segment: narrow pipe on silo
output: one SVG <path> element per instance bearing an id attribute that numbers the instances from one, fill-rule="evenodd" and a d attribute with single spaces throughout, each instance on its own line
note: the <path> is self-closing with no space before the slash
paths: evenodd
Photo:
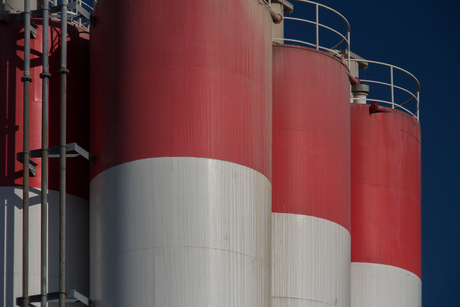
<path id="1" fill-rule="evenodd" d="M 60 240 L 59 253 L 59 307 L 65 307 L 65 300 L 66 296 L 65 289 L 65 265 L 66 255 L 65 251 L 66 241 L 66 174 L 66 96 L 66 77 L 69 72 L 66 67 L 67 43 L 67 0 L 63 0 L 61 7 L 61 65 L 59 70 L 60 80 L 60 173 L 59 192 L 60 214 L 60 223 L 59 236 Z"/>
<path id="2" fill-rule="evenodd" d="M 24 155 L 23 166 L 23 260 L 23 307 L 29 307 L 28 287 L 29 263 L 28 264 L 29 256 L 29 160 L 30 156 L 29 149 L 29 118 L 30 108 L 29 104 L 30 96 L 30 83 L 32 79 L 30 76 L 30 25 L 31 19 L 30 4 L 29 0 L 25 0 L 24 3 L 24 75 L 21 80 L 24 84 L 24 104 L 23 119 L 24 123 L 23 140 L 23 149 Z"/>
<path id="3" fill-rule="evenodd" d="M 51 76 L 49 73 L 49 58 L 48 54 L 49 44 L 49 5 L 48 1 L 43 1 L 43 22 L 42 26 L 43 38 L 43 55 L 42 72 L 40 76 L 42 80 L 42 162 L 41 185 L 41 306 L 45 307 L 47 303 L 47 274 L 48 268 L 47 263 L 48 227 L 47 229 L 48 219 L 48 188 L 47 184 L 48 168 L 48 105 L 49 101 L 48 88 L 48 80 Z"/>

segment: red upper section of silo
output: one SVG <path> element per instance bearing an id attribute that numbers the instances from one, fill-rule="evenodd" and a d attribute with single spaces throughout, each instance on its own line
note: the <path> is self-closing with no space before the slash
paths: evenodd
<path id="1" fill-rule="evenodd" d="M 10 23 L 0 23 L 0 131 L 0 156 L 2 160 L 0 164 L 0 186 L 22 186 L 23 168 L 22 164 L 16 160 L 16 154 L 23 151 L 23 106 L 24 94 L 21 79 L 24 75 L 24 25 L 17 20 L 16 15 L 10 15 Z M 33 81 L 30 85 L 30 149 L 41 148 L 41 83 L 39 75 L 41 71 L 41 58 L 42 48 L 41 31 L 37 31 L 37 37 L 30 41 L 31 49 L 30 56 L 31 60 L 30 71 Z M 30 177 L 30 187 L 39 189 L 40 185 L 41 168 L 37 167 L 36 177 Z M 31 159 L 38 163 L 39 159 Z"/>
<path id="2" fill-rule="evenodd" d="M 350 201 L 349 100 L 349 83 L 345 68 L 338 59 L 313 49 L 283 45 L 274 45 L 273 52 L 273 212 L 300 214 L 313 216 L 329 220 L 339 224 L 348 229 L 350 228 Z"/>
<path id="3" fill-rule="evenodd" d="M 370 115 L 368 105 L 351 104 L 351 165 L 352 191 L 351 195 L 352 203 L 352 261 L 374 263 L 396 266 L 408 270 L 421 277 L 421 160 L 420 127 L 418 121 L 412 116 L 397 110 L 391 110 L 391 113 L 378 113 Z"/>
<path id="4" fill-rule="evenodd" d="M 16 154 L 23 151 L 23 84 L 20 79 L 24 74 L 23 69 L 24 41 L 23 24 L 17 21 L 17 15 L 10 15 L 10 23 L 0 23 L 0 106 L 0 125 L 4 130 L 0 135 L 0 150 L 5 160 L 0 165 L 0 186 L 22 186 L 22 164 L 16 160 Z M 87 150 L 89 146 L 89 38 L 87 33 L 69 24 L 68 29 L 68 61 L 67 66 L 70 71 L 67 84 L 67 139 L 68 143 L 76 142 Z M 41 149 L 42 95 L 42 81 L 39 76 L 42 71 L 42 34 L 41 19 L 33 19 L 34 23 L 38 25 L 36 37 L 31 39 L 31 75 L 33 80 L 30 86 L 30 150 Z M 50 46 L 49 50 L 50 62 L 49 70 L 52 76 L 49 82 L 49 146 L 59 146 L 59 97 L 60 80 L 57 72 L 60 67 L 60 20 L 50 20 Z M 85 198 L 89 197 L 89 162 L 81 158 L 68 158 L 67 163 L 67 193 Z M 49 181 L 48 188 L 52 190 L 59 190 L 59 158 L 49 158 Z M 37 164 L 35 177 L 30 177 L 30 188 L 40 188 L 41 182 L 41 158 L 31 158 Z"/>
<path id="5" fill-rule="evenodd" d="M 133 5 L 126 1 L 102 1 L 97 5 L 95 17 L 96 26 L 91 29 L 91 70 L 92 86 L 91 123 L 92 131 L 91 148 L 95 158 L 92 177 L 108 168 L 122 163 L 145 158 L 175 156 L 204 157 L 223 160 L 245 165 L 271 178 L 271 19 L 267 9 L 256 1 L 207 1 L 198 3 L 193 1 L 162 1 L 142 0 Z"/>

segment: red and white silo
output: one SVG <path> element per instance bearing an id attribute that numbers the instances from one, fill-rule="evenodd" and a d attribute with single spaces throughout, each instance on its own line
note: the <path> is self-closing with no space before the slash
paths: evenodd
<path id="1" fill-rule="evenodd" d="M 271 144 L 271 53 L 271 18 L 266 6 L 254 0 L 222 1 L 162 1 L 142 0 L 134 2 L 122 1 L 100 1 L 94 14 L 95 25 L 91 30 L 91 152 L 95 155 L 91 178 L 91 297 L 98 306 L 270 306 Z"/>
<path id="2" fill-rule="evenodd" d="M 4 248 L 0 260 L 3 270 L 3 275 L 0 282 L 0 306 L 15 306 L 17 297 L 22 297 L 22 205 L 23 188 L 22 175 L 23 165 L 17 161 L 17 153 L 23 152 L 23 85 L 22 80 L 24 65 L 24 26 L 17 18 L 18 14 L 8 14 L 8 22 L 0 22 L 0 121 L 3 130 L 0 134 L 0 148 L 3 160 L 0 166 L 0 200 L 4 206 L 0 214 L 1 223 L 0 234 Z M 75 289 L 85 295 L 89 295 L 89 234 L 88 181 L 89 165 L 87 161 L 77 158 L 68 160 L 67 197 L 67 271 L 66 282 L 68 290 Z M 70 71 L 68 91 L 68 109 L 74 117 L 68 120 L 68 140 L 87 147 L 89 138 L 88 132 L 87 111 L 89 104 L 88 76 L 89 62 L 89 36 L 81 29 L 69 24 L 68 33 L 68 48 L 69 56 L 68 67 Z M 30 176 L 29 259 L 29 295 L 40 295 L 40 238 L 41 158 L 31 158 L 37 164 L 35 176 Z M 31 76 L 33 80 L 30 87 L 30 150 L 41 149 L 42 91 L 42 82 L 40 78 L 42 70 L 42 22 L 40 18 L 32 21 L 38 26 L 35 38 L 31 38 Z M 58 241 L 59 173 L 56 169 L 57 159 L 50 157 L 49 168 L 48 200 L 49 208 L 48 231 L 48 292 L 58 292 Z M 50 61 L 50 108 L 59 107 L 59 79 L 58 75 L 60 51 L 60 21 L 51 19 L 49 30 L 51 43 L 49 51 Z M 49 146 L 59 145 L 58 136 L 59 119 L 56 115 L 57 110 L 50 110 Z"/>
<path id="3" fill-rule="evenodd" d="M 370 105 L 360 104 L 351 104 L 351 207 L 352 217 L 351 232 L 352 236 L 351 291 L 351 307 L 381 307 L 386 306 L 403 307 L 421 307 L 421 160 L 420 125 L 415 117 L 399 110 L 379 108 L 387 112 L 370 114 Z"/>
<path id="4" fill-rule="evenodd" d="M 272 306 L 350 306 L 350 162 L 349 81 L 346 68 L 337 58 L 320 51 L 296 46 L 273 45 L 273 181 L 272 246 Z"/>

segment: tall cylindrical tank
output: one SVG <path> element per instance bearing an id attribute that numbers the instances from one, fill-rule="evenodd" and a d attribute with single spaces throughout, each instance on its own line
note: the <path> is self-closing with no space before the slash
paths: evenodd
<path id="1" fill-rule="evenodd" d="M 15 306 L 17 297 L 22 297 L 22 164 L 16 160 L 16 154 L 23 151 L 23 84 L 20 79 L 23 75 L 24 33 L 23 24 L 17 21 L 17 15 L 9 15 L 9 23 L 0 23 L 0 103 L 0 126 L 3 130 L 0 134 L 0 148 L 3 161 L 0 165 L 0 201 L 5 205 L 0 215 L 0 235 L 4 248 L 1 254 L 2 276 L 0 283 L 0 306 Z M 66 282 L 68 290 L 75 289 L 85 295 L 89 295 L 89 211 L 88 207 L 89 165 L 87 161 L 72 159 L 68 163 L 67 202 L 68 206 L 67 227 L 68 240 L 67 245 Z M 89 58 L 89 45 L 88 34 L 73 26 L 69 26 L 68 36 L 69 56 L 68 66 L 70 71 L 68 91 L 68 109 L 73 115 L 77 114 L 79 119 L 69 120 L 68 138 L 69 142 L 77 142 L 84 147 L 89 138 L 87 112 L 89 100 L 88 82 Z M 30 226 L 29 295 L 40 294 L 40 228 L 41 162 L 40 158 L 31 158 L 37 164 L 35 176 L 30 177 Z M 38 26 L 36 37 L 31 40 L 31 75 L 33 79 L 30 89 L 30 150 L 41 149 L 42 82 L 39 75 L 42 71 L 42 31 L 40 19 L 33 19 Z M 48 240 L 49 244 L 48 263 L 48 292 L 58 292 L 58 234 L 59 180 L 58 161 L 50 157 L 49 168 L 49 209 Z M 55 116 L 59 111 L 59 80 L 58 75 L 60 51 L 59 46 L 60 24 L 59 20 L 51 20 L 50 25 L 50 71 L 53 76 L 50 80 L 50 111 L 49 146 L 56 146 L 59 135 L 59 118 Z"/>
<path id="2" fill-rule="evenodd" d="M 91 148 L 95 161 L 91 176 L 91 297 L 98 306 L 270 306 L 271 101 L 271 17 L 265 5 L 254 0 L 221 1 L 178 1 L 140 0 L 133 3 L 122 1 L 99 1 L 95 14 L 95 25 L 91 30 Z"/>
<path id="3" fill-rule="evenodd" d="M 345 68 L 338 59 L 316 50 L 300 47 L 284 45 L 274 45 L 273 50 L 273 182 L 272 247 L 272 306 L 350 306 L 350 217 L 349 90 L 349 83 Z"/>
<path id="4" fill-rule="evenodd" d="M 388 109 L 389 113 L 380 113 L 370 114 L 368 105 L 351 104 L 351 178 L 352 222 L 351 233 L 353 238 L 352 242 L 351 289 L 352 307 L 381 307 L 386 306 L 403 307 L 421 307 L 421 160 L 420 127 L 416 118 L 401 111 Z"/>

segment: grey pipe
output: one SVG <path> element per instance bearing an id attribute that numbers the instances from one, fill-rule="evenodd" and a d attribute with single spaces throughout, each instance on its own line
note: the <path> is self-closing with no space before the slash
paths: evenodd
<path id="1" fill-rule="evenodd" d="M 41 306 L 46 307 L 47 303 L 47 280 L 48 268 L 47 264 L 48 252 L 48 230 L 47 226 L 48 222 L 48 190 L 47 186 L 48 166 L 48 106 L 49 102 L 48 87 L 48 81 L 51 76 L 49 73 L 49 59 L 48 55 L 49 43 L 49 4 L 47 0 L 43 1 L 43 21 L 42 25 L 43 39 L 43 63 L 42 72 L 40 76 L 42 80 L 42 162 L 41 185 Z"/>
<path id="2" fill-rule="evenodd" d="M 30 111 L 29 107 L 30 97 L 30 84 L 33 80 L 30 76 L 30 41 L 31 19 L 30 4 L 29 0 L 25 0 L 24 5 L 24 76 L 20 79 L 24 84 L 24 115 L 23 120 L 24 124 L 23 139 L 23 150 L 24 154 L 23 167 L 23 260 L 23 307 L 29 307 L 29 292 L 28 288 L 29 278 L 29 209 L 29 160 L 30 156 L 29 147 L 29 115 Z"/>
<path id="3" fill-rule="evenodd" d="M 59 260 L 59 307 L 65 307 L 65 300 L 66 296 L 65 289 L 65 271 L 66 255 L 65 251 L 66 243 L 66 176 L 66 98 L 66 77 L 69 72 L 66 67 L 67 47 L 67 0 L 63 0 L 61 8 L 61 65 L 59 70 L 60 78 L 60 189 L 59 193 L 60 207 L 60 228 L 59 233 L 60 237 Z"/>

